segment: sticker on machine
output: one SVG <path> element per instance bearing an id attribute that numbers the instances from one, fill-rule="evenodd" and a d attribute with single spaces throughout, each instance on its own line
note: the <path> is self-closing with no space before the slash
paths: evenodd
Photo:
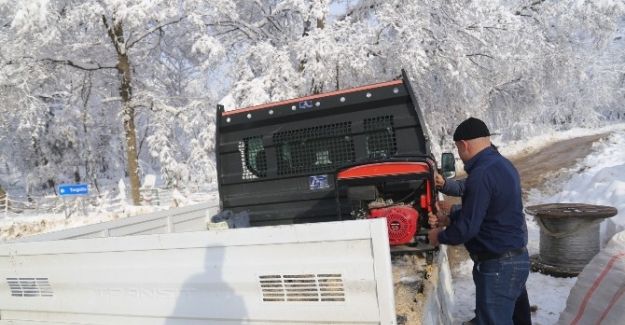
<path id="1" fill-rule="evenodd" d="M 315 175 L 313 176 L 309 176 L 309 189 L 312 190 L 322 190 L 330 188 L 327 175 Z"/>

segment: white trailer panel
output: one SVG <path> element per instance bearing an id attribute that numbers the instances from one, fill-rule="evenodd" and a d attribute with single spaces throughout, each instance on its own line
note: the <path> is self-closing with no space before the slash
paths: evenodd
<path id="1" fill-rule="evenodd" d="M 8 243 L 0 246 L 0 324 L 291 324 L 396 324 L 394 308 L 391 267 L 386 226 L 384 219 L 367 220 L 210 231 L 67 240 Z"/>

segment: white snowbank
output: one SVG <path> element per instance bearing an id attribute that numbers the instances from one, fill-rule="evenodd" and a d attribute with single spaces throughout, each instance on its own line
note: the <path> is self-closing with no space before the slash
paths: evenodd
<path id="1" fill-rule="evenodd" d="M 453 289 L 454 293 L 453 300 L 453 306 L 452 315 L 454 319 L 454 324 L 460 324 L 464 321 L 467 321 L 473 318 L 475 305 L 475 287 L 472 278 L 472 274 L 473 262 L 470 260 L 465 260 L 453 271 Z"/>
<path id="2" fill-rule="evenodd" d="M 499 150 L 503 155 L 509 157 L 530 154 L 556 142 L 579 137 L 608 133 L 621 130 L 625 130 L 625 123 L 618 123 L 609 125 L 599 128 L 590 129 L 584 128 L 575 128 L 565 131 L 552 131 L 552 132 L 521 140 L 509 142 L 501 142 L 499 136 L 492 136 L 492 142 L 497 145 L 500 145 Z"/>
<path id="3" fill-rule="evenodd" d="M 536 312 L 532 314 L 533 325 L 541 325 L 556 324 L 560 313 L 565 307 L 567 298 L 571 289 L 578 278 L 558 278 L 535 272 L 530 272 L 528 279 L 526 283 L 530 305 L 534 305 L 538 308 Z"/>
<path id="4" fill-rule="evenodd" d="M 625 130 L 614 131 L 607 139 L 594 144 L 592 153 L 570 170 L 572 177 L 563 185 L 558 193 L 552 196 L 543 196 L 539 193 L 531 192 L 530 197 L 531 204 L 550 203 L 563 203 L 572 202 L 612 206 L 618 209 L 618 214 L 602 224 L 602 243 L 606 243 L 615 233 L 625 230 Z M 539 230 L 533 224 L 532 229 Z"/>

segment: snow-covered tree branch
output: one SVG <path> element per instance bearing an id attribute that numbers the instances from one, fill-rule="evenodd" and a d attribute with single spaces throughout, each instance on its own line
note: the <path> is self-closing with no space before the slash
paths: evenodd
<path id="1" fill-rule="evenodd" d="M 516 0 L 512 1 L 408 0 L 153 0 L 43 0 L 25 1 L 9 0 L 0 2 L 0 114 L 0 163 L 26 181 L 20 184 L 0 184 L 4 188 L 18 185 L 30 191 L 51 191 L 57 183 L 80 180 L 103 185 L 129 177 L 136 203 L 140 177 L 148 173 L 158 173 L 166 184 L 182 187 L 214 181 L 213 142 L 215 104 L 220 100 L 229 109 L 398 78 L 402 68 L 408 71 L 427 119 L 436 151 L 450 146 L 450 134 L 458 121 L 470 115 L 486 119 L 503 142 L 550 130 L 597 124 L 625 117 L 622 101 L 625 94 L 625 5 L 620 1 L 573 1 Z"/>

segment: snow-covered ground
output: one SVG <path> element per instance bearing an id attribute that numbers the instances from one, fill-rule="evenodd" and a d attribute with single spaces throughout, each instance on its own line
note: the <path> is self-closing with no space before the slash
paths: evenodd
<path id="1" fill-rule="evenodd" d="M 592 153 L 571 168 L 560 173 L 561 177 L 554 180 L 543 192 L 536 190 L 531 191 L 525 206 L 537 204 L 557 202 L 573 202 L 614 206 L 620 211 L 617 215 L 602 224 L 602 242 L 604 243 L 618 231 L 625 229 L 625 149 L 625 130 L 621 125 L 589 131 L 581 129 L 539 137 L 526 141 L 525 146 L 521 143 L 509 147 L 505 154 L 526 153 L 536 149 L 539 145 L 575 137 L 612 131 L 609 137 L 594 144 Z M 533 322 L 538 325 L 555 324 L 565 307 L 567 297 L 577 278 L 557 278 L 537 273 L 531 273 L 527 282 L 527 288 L 531 305 L 535 305 L 539 308 L 533 315 Z M 473 317 L 474 301 L 474 289 L 471 273 L 473 263 L 469 260 L 462 263 L 455 272 L 454 285 L 454 295 L 455 307 L 452 314 L 459 323 Z M 539 252 L 539 228 L 532 216 L 526 216 L 529 240 L 528 248 L 531 255 Z"/>

